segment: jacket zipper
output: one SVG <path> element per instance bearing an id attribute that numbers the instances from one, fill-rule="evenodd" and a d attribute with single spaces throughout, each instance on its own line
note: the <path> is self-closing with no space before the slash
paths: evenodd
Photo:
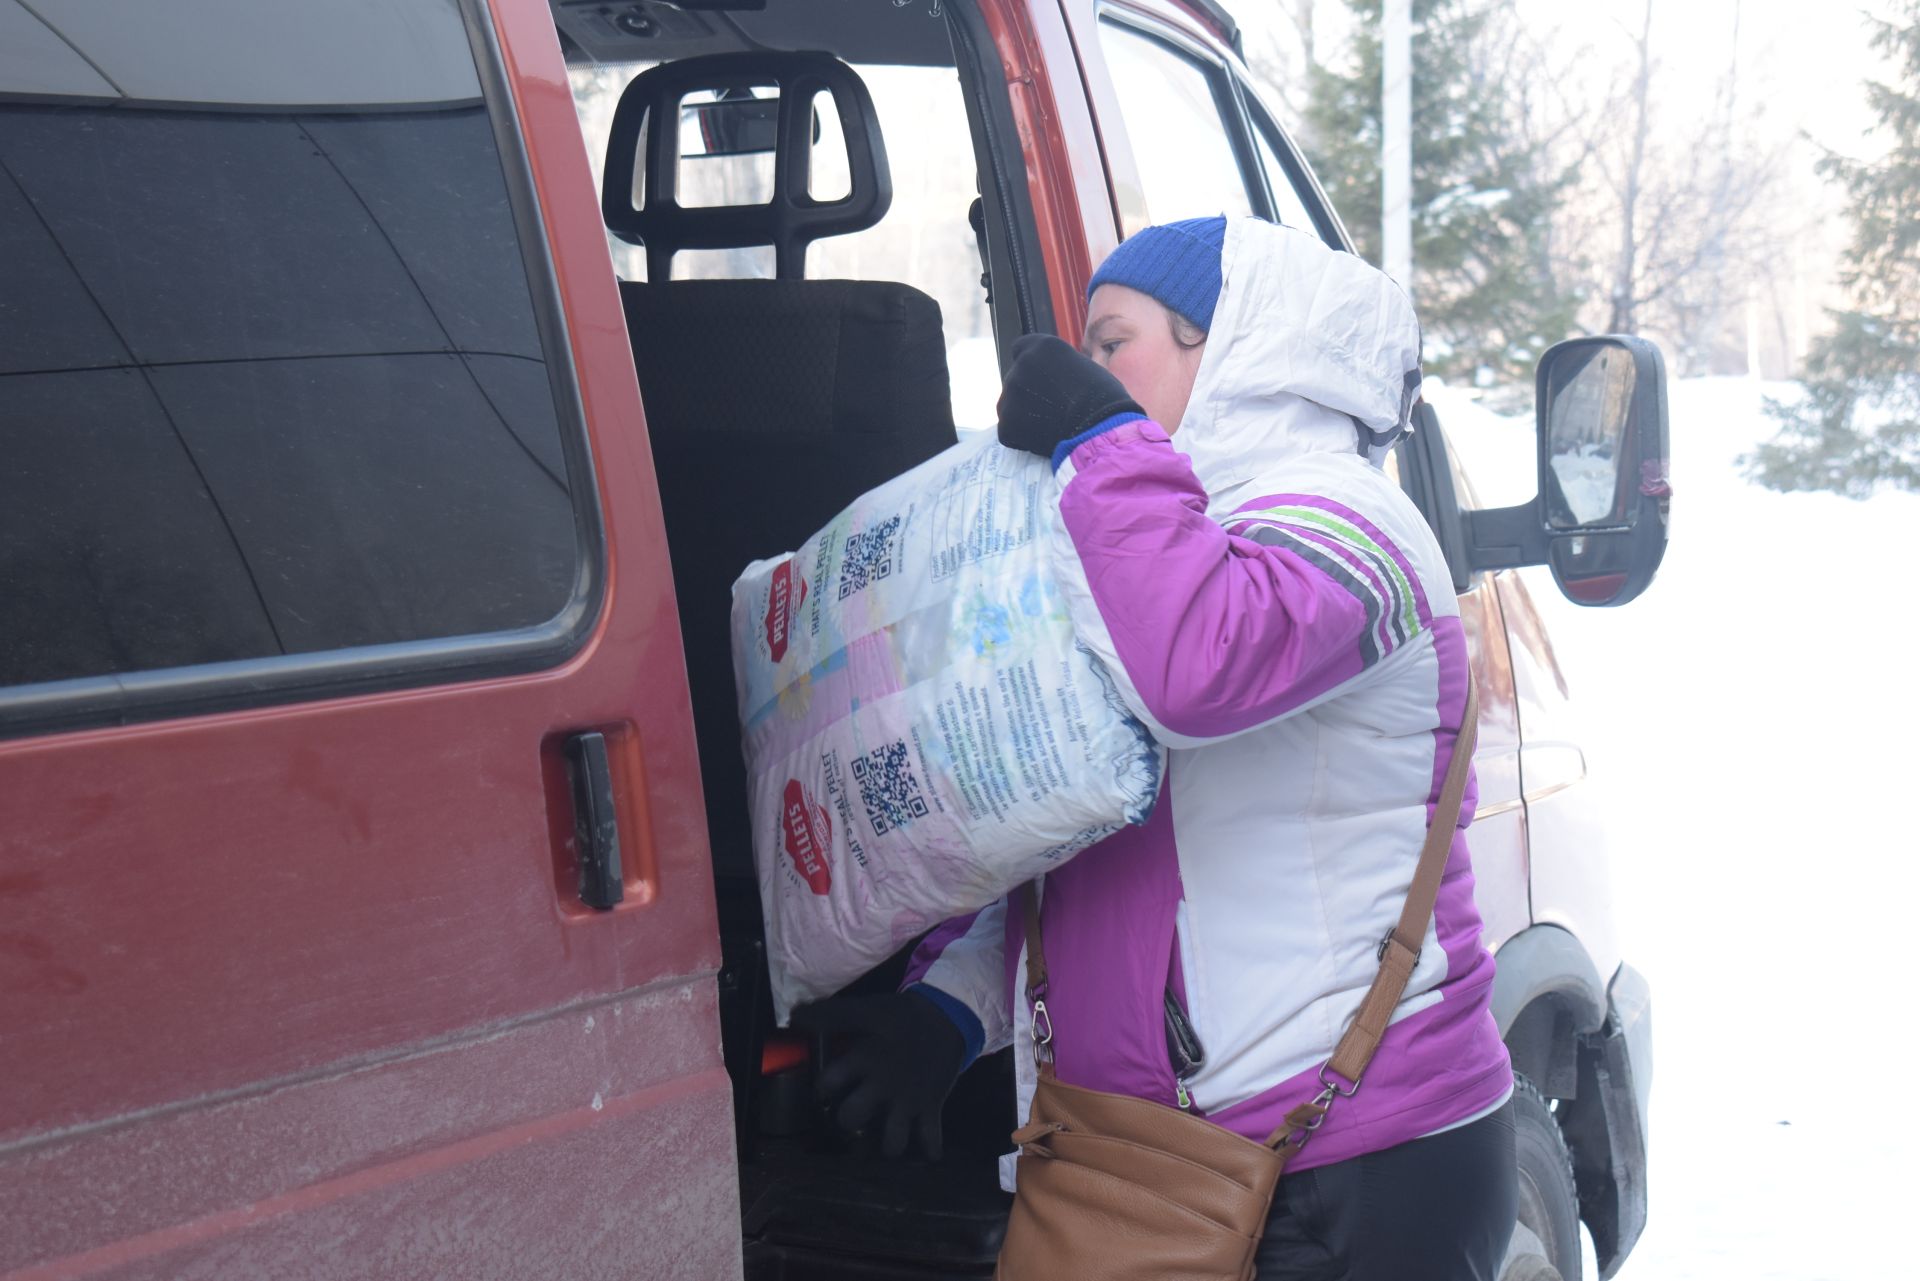
<path id="1" fill-rule="evenodd" d="M 1204 1065 L 1205 1053 L 1188 1016 L 1169 986 L 1164 993 L 1166 1036 L 1170 1063 L 1175 1077 L 1175 1097 L 1177 1106 L 1183 1110 L 1191 1110 L 1192 1100 L 1186 1084 Z"/>

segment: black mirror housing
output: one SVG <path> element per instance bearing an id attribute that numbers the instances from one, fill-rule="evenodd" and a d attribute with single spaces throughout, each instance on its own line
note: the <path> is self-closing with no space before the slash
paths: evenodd
<path id="1" fill-rule="evenodd" d="M 1610 335 L 1567 340 L 1546 351 L 1536 371 L 1536 435 L 1538 491 L 1530 504 L 1466 514 L 1468 560 L 1473 571 L 1548 564 L 1562 593 L 1581 606 L 1614 606 L 1633 600 L 1651 583 L 1665 552 L 1670 517 L 1669 441 L 1665 367 L 1658 346 L 1634 335 Z"/>

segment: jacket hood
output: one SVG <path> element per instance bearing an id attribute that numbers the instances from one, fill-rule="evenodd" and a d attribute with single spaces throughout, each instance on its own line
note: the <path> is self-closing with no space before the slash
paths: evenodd
<path id="1" fill-rule="evenodd" d="M 1287 460 L 1309 453 L 1346 454 L 1379 465 L 1407 425 L 1420 388 L 1418 324 L 1408 297 L 1390 278 L 1355 255 L 1330 248 L 1315 235 L 1248 217 L 1228 218 L 1222 256 L 1222 289 L 1192 394 L 1173 444 L 1189 457 L 1216 517 L 1235 509 L 1259 479 Z"/>

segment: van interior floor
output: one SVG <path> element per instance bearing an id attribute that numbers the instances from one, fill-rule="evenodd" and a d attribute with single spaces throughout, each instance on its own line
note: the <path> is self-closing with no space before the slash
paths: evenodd
<path id="1" fill-rule="evenodd" d="M 937 1163 L 916 1151 L 902 1158 L 885 1158 L 871 1140 L 841 1133 L 813 1088 L 820 1058 L 832 1047 L 814 1044 L 803 1061 L 780 1062 L 766 1052 L 772 1030 L 757 894 L 749 884 L 723 877 L 720 898 L 725 959 L 721 979 L 722 1022 L 727 1064 L 735 1085 L 747 1281 L 801 1281 L 812 1278 L 917 1278 L 991 1276 L 1012 1198 L 999 1188 L 997 1164 L 1015 1124 L 1012 1050 L 985 1055 L 962 1073 L 943 1111 L 943 1154 Z M 894 990 L 907 962 L 905 950 L 847 990 L 853 995 Z"/>
<path id="2" fill-rule="evenodd" d="M 856 1150 L 824 1152 L 804 1141 L 778 1140 L 765 1143 L 741 1169 L 746 1281 L 825 1281 L 830 1278 L 990 1277 L 1011 1199 L 998 1188 L 995 1156 L 978 1153 L 950 1153 L 939 1164 L 920 1160 L 889 1160 Z"/>

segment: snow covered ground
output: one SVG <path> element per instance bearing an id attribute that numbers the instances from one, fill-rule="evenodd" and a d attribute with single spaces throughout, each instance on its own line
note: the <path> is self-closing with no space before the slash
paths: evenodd
<path id="1" fill-rule="evenodd" d="M 1854 1281 L 1920 1273 L 1920 1226 L 1907 1125 L 1916 1041 L 1910 997 L 1920 959 L 1910 933 L 1920 899 L 1919 658 L 1909 647 L 1920 623 L 1913 555 L 1920 550 L 1920 496 L 1887 492 L 1863 503 L 1823 494 L 1773 494 L 1741 479 L 1733 459 L 1772 431 L 1759 399 L 1788 389 L 1735 379 L 1677 380 L 1669 390 L 1675 496 L 1673 537 L 1657 581 L 1640 600 L 1621 610 L 1585 610 L 1563 600 L 1544 569 L 1527 571 L 1587 724 L 1590 769 L 1618 800 L 1616 889 L 1627 955 L 1653 985 L 1655 1045 L 1649 1225 L 1621 1281 Z M 1429 394 L 1489 506 L 1531 495 L 1532 419 L 1496 419 L 1465 394 L 1446 388 Z"/>

